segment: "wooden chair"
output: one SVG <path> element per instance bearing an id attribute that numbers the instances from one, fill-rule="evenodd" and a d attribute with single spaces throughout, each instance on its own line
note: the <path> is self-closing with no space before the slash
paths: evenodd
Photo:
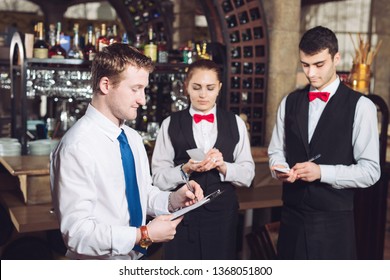
<path id="1" fill-rule="evenodd" d="M 276 259 L 277 253 L 276 246 L 279 232 L 280 222 L 269 223 L 264 225 L 250 233 L 246 235 L 247 244 L 250 250 L 251 255 L 251 259 L 273 260 Z"/>

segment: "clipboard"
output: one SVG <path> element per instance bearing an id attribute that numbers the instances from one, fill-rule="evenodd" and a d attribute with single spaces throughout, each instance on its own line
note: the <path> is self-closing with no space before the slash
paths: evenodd
<path id="1" fill-rule="evenodd" d="M 173 217 L 172 215 L 171 221 L 172 221 L 193 210 L 197 208 L 210 202 L 219 196 L 225 191 L 223 189 L 222 192 L 219 188 L 218 190 L 208 195 L 201 200 L 192 205 L 180 209 L 175 212 L 172 213 Z"/>

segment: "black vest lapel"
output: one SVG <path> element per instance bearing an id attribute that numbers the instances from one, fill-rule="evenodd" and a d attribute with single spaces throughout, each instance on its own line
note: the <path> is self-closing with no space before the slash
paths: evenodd
<path id="1" fill-rule="evenodd" d="M 300 108 L 296 117 L 297 117 L 297 121 L 302 140 L 307 154 L 309 154 L 309 150 L 308 131 L 308 119 L 309 107 L 309 103 L 308 101 L 304 101 L 299 104 Z"/>
<path id="2" fill-rule="evenodd" d="M 187 142 L 190 147 L 195 148 L 196 146 L 196 144 L 193 136 L 192 123 L 192 117 L 189 112 L 189 109 L 186 109 L 181 115 L 182 121 L 180 121 L 181 130 L 183 131 L 183 134 Z"/>

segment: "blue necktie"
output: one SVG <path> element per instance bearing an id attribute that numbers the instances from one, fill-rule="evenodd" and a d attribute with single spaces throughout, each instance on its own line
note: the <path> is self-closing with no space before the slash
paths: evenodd
<path id="1" fill-rule="evenodd" d="M 136 175 L 134 157 L 123 129 L 121 133 L 117 138 L 120 144 L 120 148 L 123 168 L 125 177 L 126 189 L 126 196 L 128 203 L 128 207 L 130 215 L 130 226 L 139 227 L 142 225 L 142 211 L 139 192 Z M 140 252 L 145 254 L 146 250 L 137 245 L 133 248 Z"/>

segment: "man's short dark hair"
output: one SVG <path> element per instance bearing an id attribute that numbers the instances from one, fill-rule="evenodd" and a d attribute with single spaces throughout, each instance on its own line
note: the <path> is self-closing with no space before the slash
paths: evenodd
<path id="1" fill-rule="evenodd" d="M 322 26 L 317 26 L 305 32 L 301 39 L 299 46 L 299 49 L 303 52 L 308 55 L 314 55 L 326 49 L 328 49 L 332 59 L 338 51 L 338 41 L 336 36 L 334 32 L 327 28 Z"/>

